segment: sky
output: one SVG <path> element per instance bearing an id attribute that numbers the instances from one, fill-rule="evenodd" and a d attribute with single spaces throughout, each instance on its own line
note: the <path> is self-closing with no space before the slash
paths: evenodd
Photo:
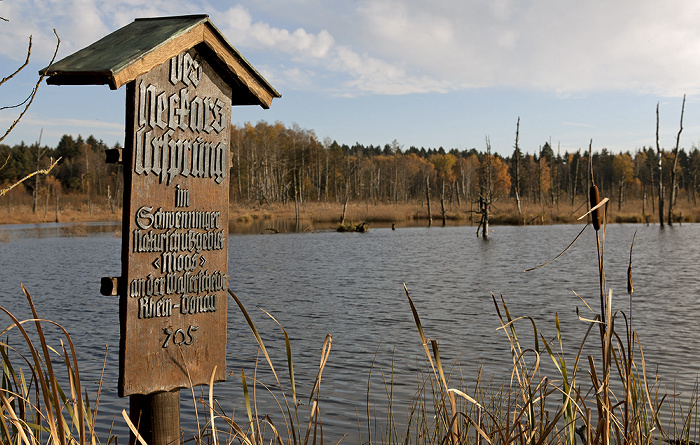
<path id="1" fill-rule="evenodd" d="M 687 95 L 680 145 L 688 149 L 700 142 L 700 3 L 696 0 L 594 0 L 580 1 L 558 0 L 261 0 L 240 2 L 219 0 L 0 0 L 0 79 L 6 77 L 25 61 L 30 35 L 32 39 L 30 63 L 22 72 L 0 86 L 0 108 L 22 103 L 38 79 L 38 70 L 48 65 L 57 43 L 54 28 L 60 39 L 57 60 L 68 56 L 139 17 L 204 14 L 281 95 L 268 111 L 256 106 L 234 107 L 232 124 L 263 121 L 313 130 L 320 141 L 334 140 L 341 144 L 386 145 L 396 141 L 405 151 L 410 147 L 485 150 L 487 137 L 494 152 L 510 156 L 515 142 L 516 123 L 520 117 L 519 145 L 523 151 L 535 154 L 546 141 L 561 154 L 587 148 L 591 141 L 594 150 L 629 151 L 656 145 L 656 109 L 659 105 L 659 141 L 663 148 L 672 149 L 677 143 L 683 95 Z M 3 142 L 9 145 L 38 142 L 55 147 L 62 135 L 93 135 L 111 145 L 124 143 L 125 86 L 115 92 L 104 86 L 50 86 L 43 83 L 25 117 Z M 16 107 L 0 110 L 0 129 L 8 128 L 20 111 Z"/>

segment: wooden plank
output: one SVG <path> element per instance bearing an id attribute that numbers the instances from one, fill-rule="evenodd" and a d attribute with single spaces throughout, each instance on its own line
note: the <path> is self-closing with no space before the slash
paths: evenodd
<path id="1" fill-rule="evenodd" d="M 269 89 L 264 87 L 261 83 L 251 72 L 246 65 L 240 60 L 234 57 L 215 32 L 207 26 L 205 26 L 203 41 L 221 58 L 241 82 L 260 100 L 261 104 L 265 109 L 269 109 L 273 98 L 280 95 L 275 91 L 271 92 Z"/>
<path id="2" fill-rule="evenodd" d="M 150 52 L 140 59 L 122 69 L 121 71 L 114 73 L 114 84 L 117 89 L 129 82 L 146 73 L 165 62 L 171 58 L 189 49 L 202 42 L 203 36 L 202 28 L 205 24 L 200 24 L 185 33 L 177 37 L 172 39 Z"/>

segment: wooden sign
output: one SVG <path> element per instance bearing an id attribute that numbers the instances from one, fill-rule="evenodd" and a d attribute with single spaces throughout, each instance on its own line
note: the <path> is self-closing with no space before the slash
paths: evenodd
<path id="1" fill-rule="evenodd" d="M 179 435 L 179 388 L 188 387 L 225 379 L 227 290 L 228 276 L 228 217 L 230 112 L 232 105 L 259 105 L 267 110 L 273 99 L 282 97 L 226 39 L 206 15 L 140 18 L 40 71 L 52 85 L 77 85 L 106 84 L 115 90 L 127 84 L 126 130 L 125 149 L 107 152 L 107 160 L 124 164 L 125 185 L 122 224 L 122 276 L 102 278 L 101 293 L 120 296 L 120 367 L 118 388 L 120 397 L 131 395 L 132 422 L 140 422 L 139 433 L 157 443 L 175 443 Z"/>
<path id="2" fill-rule="evenodd" d="M 227 291 L 228 281 L 229 138 L 232 89 L 194 47 L 173 57 L 127 84 L 127 147 L 124 151 L 125 177 L 126 181 L 122 252 L 122 290 L 120 300 L 120 320 L 121 326 L 119 396 L 157 392 L 209 383 L 215 368 L 214 381 L 225 380 Z"/>

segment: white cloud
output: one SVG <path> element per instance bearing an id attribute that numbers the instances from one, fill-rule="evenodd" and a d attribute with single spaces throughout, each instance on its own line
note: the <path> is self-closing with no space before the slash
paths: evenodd
<path id="1" fill-rule="evenodd" d="M 693 1 L 677 0 L 662 5 L 655 1 L 587 2 L 559 2 L 549 1 L 525 2 L 514 0 L 454 2 L 437 0 L 429 3 L 418 0 L 374 0 L 360 4 L 357 18 L 363 25 L 364 42 L 374 42 L 373 55 L 391 63 L 403 62 L 407 73 L 415 76 L 421 73 L 461 88 L 500 86 L 524 87 L 554 91 L 578 91 L 616 89 L 675 95 L 684 90 L 700 90 L 694 74 L 700 67 L 700 27 L 696 26 L 700 18 L 699 4 Z"/>
<path id="2" fill-rule="evenodd" d="M 116 122 L 108 122 L 89 119 L 82 119 L 60 118 L 49 116 L 41 116 L 29 113 L 23 117 L 21 123 L 26 126 L 51 127 L 71 127 L 95 129 L 116 131 L 123 132 L 125 124 Z M 0 115 L 0 125 L 5 126 L 13 122 L 16 116 Z"/>
<path id="3" fill-rule="evenodd" d="M 223 0 L 201 0 L 194 2 L 175 2 L 164 0 L 27 0 L 0 2 L 0 15 L 11 20 L 0 24 L 0 55 L 21 61 L 25 53 L 28 35 L 34 34 L 35 57 L 47 59 L 56 44 L 51 29 L 56 28 L 62 40 L 61 58 L 138 17 L 208 13 L 227 38 L 245 54 L 260 55 L 264 69 L 288 88 L 323 90 L 347 95 L 441 92 L 484 87 L 507 87 L 554 91 L 562 95 L 611 90 L 675 96 L 700 92 L 700 82 L 695 73 L 700 71 L 700 4 L 694 0 L 670 0 L 662 5 L 657 0 L 566 2 L 547 0 L 528 2 L 520 0 L 364 0 L 355 3 L 273 0 L 262 3 L 245 0 L 233 6 Z"/>
<path id="4" fill-rule="evenodd" d="M 328 31 L 323 30 L 316 34 L 311 33 L 301 28 L 291 31 L 274 27 L 262 22 L 253 22 L 252 17 L 247 9 L 237 5 L 220 15 L 226 21 L 222 26 L 228 38 L 237 45 L 248 46 L 286 53 L 300 60 L 307 57 L 314 58 L 322 58 L 327 56 L 334 43 L 333 37 Z"/>
<path id="5" fill-rule="evenodd" d="M 324 29 L 314 33 L 301 28 L 291 31 L 272 26 L 262 22 L 254 22 L 250 12 L 238 4 L 221 15 L 224 21 L 222 28 L 225 34 L 236 46 L 268 51 L 284 55 L 289 58 L 289 62 L 299 64 L 296 69 L 285 69 L 282 77 L 294 87 L 313 87 L 308 81 L 312 67 L 318 71 L 330 71 L 329 77 L 335 80 L 341 79 L 339 83 L 324 87 L 328 91 L 347 96 L 370 93 L 385 94 L 402 94 L 427 91 L 446 91 L 445 86 L 438 81 L 422 78 L 413 78 L 400 66 L 372 56 L 356 52 L 348 45 L 338 45 L 329 31 Z"/>

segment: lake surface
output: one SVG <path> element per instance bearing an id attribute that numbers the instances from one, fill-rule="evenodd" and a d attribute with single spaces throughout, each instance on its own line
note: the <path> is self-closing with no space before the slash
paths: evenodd
<path id="1" fill-rule="evenodd" d="M 289 389 L 283 332 L 259 307 L 271 313 L 287 331 L 292 343 L 298 398 L 307 403 L 318 368 L 324 336 L 332 334 L 332 348 L 322 381 L 320 406 L 326 440 L 333 444 L 345 434 L 344 444 L 366 440 L 367 390 L 371 367 L 370 404 L 380 411 L 388 405 L 382 378 L 393 378 L 397 412 L 404 413 L 417 388 L 417 369 L 424 367 L 422 346 L 404 290 L 405 283 L 418 310 L 427 337 L 438 340 L 445 367 L 459 363 L 464 381 L 471 386 L 481 368 L 483 378 L 508 379 L 512 365 L 508 341 L 500 326 L 491 295 L 503 296 L 513 316 L 533 316 L 545 338 L 555 338 L 555 313 L 559 316 L 568 350 L 574 353 L 587 327 L 576 315 L 577 306 L 584 317 L 590 313 L 574 291 L 598 311 L 599 305 L 595 233 L 590 226 L 563 256 L 535 271 L 523 272 L 555 257 L 576 237 L 583 225 L 552 226 L 494 227 L 489 242 L 476 238 L 474 226 L 373 229 L 363 234 L 330 231 L 229 236 L 230 286 L 243 303 L 260 331 L 285 389 Z M 20 318 L 29 318 L 29 310 L 18 283 L 23 283 L 32 295 L 40 315 L 64 325 L 77 345 L 84 384 L 94 398 L 105 354 L 107 362 L 99 411 L 101 438 L 105 436 L 114 415 L 115 430 L 123 436 L 125 429 L 119 413 L 129 404 L 116 396 L 119 334 L 118 298 L 99 296 L 99 277 L 120 274 L 118 225 L 86 224 L 0 226 L 0 304 Z M 655 225 L 609 225 L 606 234 L 605 269 L 615 308 L 629 313 L 626 276 L 633 234 L 637 231 L 633 254 L 634 300 L 634 327 L 639 333 L 648 368 L 659 372 L 664 386 L 688 396 L 700 371 L 700 224 L 686 224 L 661 230 Z M 242 403 L 241 369 L 250 377 L 256 373 L 257 344 L 235 302 L 229 299 L 227 359 L 228 381 L 215 385 L 215 395 L 224 409 L 244 424 L 245 407 Z M 189 391 L 181 391 L 183 426 L 192 427 L 192 398 Z M 257 388 L 260 406 L 282 425 L 282 414 L 266 401 L 263 389 Z M 525 343 L 532 347 L 532 328 L 526 322 L 517 326 Z M 264 364 L 257 367 L 257 378 L 269 386 L 275 383 Z"/>

